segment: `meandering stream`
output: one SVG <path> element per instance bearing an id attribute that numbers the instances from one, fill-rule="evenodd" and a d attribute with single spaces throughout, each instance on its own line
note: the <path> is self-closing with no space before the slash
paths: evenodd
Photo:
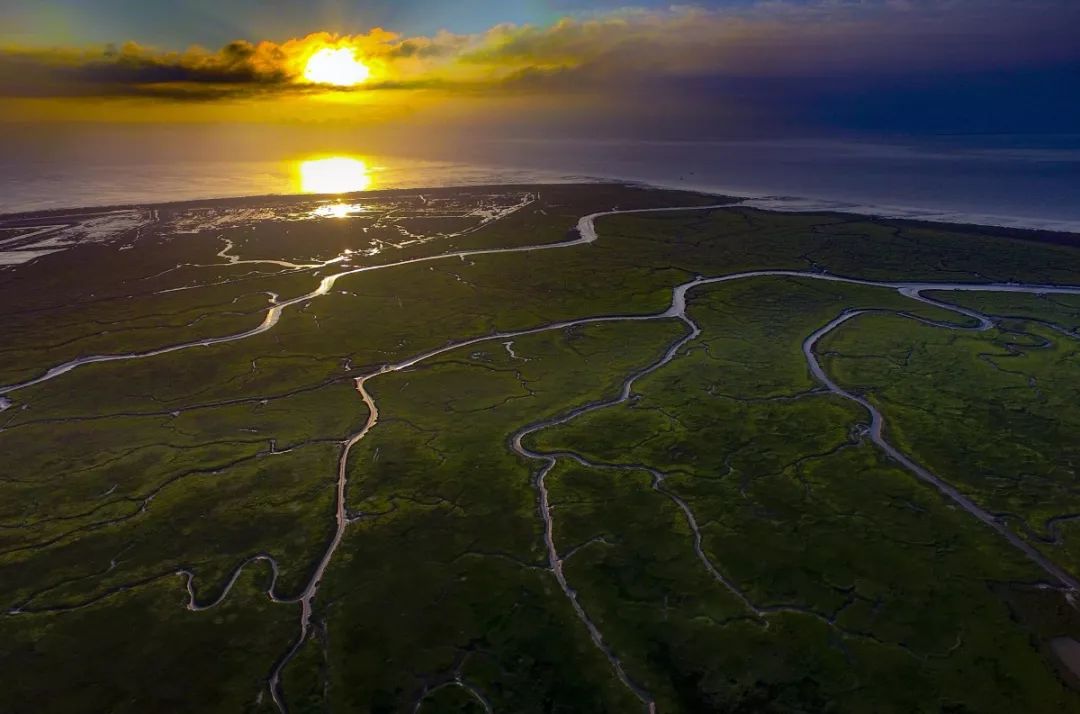
<path id="1" fill-rule="evenodd" d="M 987 330 L 995 324 L 990 318 L 975 311 L 924 297 L 923 291 L 961 291 L 1080 294 L 1080 287 L 1059 285 L 908 282 L 874 281 L 807 271 L 787 270 L 757 270 L 712 277 L 698 277 L 673 287 L 670 306 L 661 312 L 641 315 L 606 315 L 554 322 L 530 328 L 466 338 L 379 368 L 355 379 L 356 391 L 370 412 L 362 428 L 343 442 L 336 482 L 335 531 L 299 597 L 288 601 L 274 594 L 278 564 L 265 553 L 253 556 L 237 566 L 219 597 L 205 605 L 196 603 L 192 573 L 183 569 L 175 573 L 186 579 L 190 610 L 205 610 L 223 602 L 247 564 L 268 560 L 274 576 L 267 593 L 273 601 L 299 603 L 301 611 L 298 636 L 273 666 L 268 679 L 271 696 L 280 712 L 288 711 L 280 681 L 282 672 L 309 638 L 313 604 L 323 577 L 343 539 L 349 523 L 346 505 L 350 451 L 378 424 L 379 408 L 365 385 L 382 374 L 403 371 L 447 352 L 494 340 L 506 346 L 516 338 L 552 330 L 608 322 L 677 319 L 686 325 L 689 331 L 670 345 L 661 357 L 627 377 L 616 397 L 583 405 L 564 414 L 532 423 L 513 433 L 509 447 L 523 458 L 540 462 L 534 480 L 548 559 L 548 567 L 596 646 L 605 654 L 617 676 L 650 713 L 656 706 L 648 692 L 632 680 L 578 600 L 577 595 L 565 577 L 553 534 L 554 528 L 546 479 L 560 455 L 534 451 L 522 444 L 525 437 L 548 427 L 565 423 L 588 412 L 626 402 L 632 397 L 634 382 L 671 362 L 685 345 L 699 336 L 700 328 L 687 314 L 687 295 L 690 290 L 709 285 L 760 277 L 789 277 L 888 288 L 906 296 L 976 321 L 976 326 L 934 324 L 954 329 Z M 92 364 L 148 358 L 182 350 L 238 341 L 272 330 L 287 308 L 327 295 L 340 278 L 361 273 L 427 262 L 492 254 L 521 253 L 569 248 L 597 241 L 596 218 L 613 215 L 679 211 L 705 211 L 728 206 L 719 205 L 602 211 L 582 217 L 577 224 L 578 238 L 565 242 L 506 248 L 464 250 L 385 264 L 347 269 L 324 277 L 310 293 L 280 302 L 273 298 L 261 323 L 252 329 L 224 336 L 171 345 L 140 352 L 81 357 L 49 368 L 36 378 L 0 388 L 0 405 L 8 406 L 11 393 L 55 379 L 75 369 Z M 810 374 L 830 392 L 860 405 L 870 415 L 869 437 L 888 457 L 995 531 L 1067 590 L 1080 593 L 1080 581 L 1046 557 L 960 491 L 897 450 L 884 436 L 885 418 L 869 400 L 838 386 L 822 369 L 814 349 L 823 337 L 869 310 L 846 310 L 803 340 L 802 348 Z M 695 548 L 715 577 L 760 616 L 761 612 L 703 554 L 698 533 Z M 692 522 L 694 517 L 684 502 L 681 506 Z M 242 262 L 239 257 L 226 253 L 225 259 Z M 28 610 L 9 610 L 9 615 Z"/>

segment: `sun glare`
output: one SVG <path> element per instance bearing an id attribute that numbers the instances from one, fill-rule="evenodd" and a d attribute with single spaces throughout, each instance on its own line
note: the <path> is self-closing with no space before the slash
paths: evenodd
<path id="1" fill-rule="evenodd" d="M 332 194 L 340 194 L 366 190 L 370 187 L 372 180 L 367 163 L 361 159 L 342 157 L 330 157 L 332 158 L 314 159 L 300 162 L 299 167 L 300 190 L 305 193 Z"/>
<path id="2" fill-rule="evenodd" d="M 365 212 L 366 208 L 363 204 L 350 204 L 338 202 L 320 206 L 312 211 L 311 215 L 322 218 L 347 218 Z"/>
<path id="3" fill-rule="evenodd" d="M 304 72 L 304 78 L 313 83 L 341 86 L 351 86 L 359 84 L 367 80 L 370 74 L 369 67 L 357 59 L 353 50 L 348 48 L 331 48 L 327 47 L 317 51 L 308 59 Z"/>

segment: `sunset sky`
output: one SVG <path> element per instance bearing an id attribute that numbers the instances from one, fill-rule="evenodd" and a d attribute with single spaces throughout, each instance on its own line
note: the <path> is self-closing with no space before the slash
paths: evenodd
<path id="1" fill-rule="evenodd" d="M 341 126 L 474 128 L 510 135 L 728 136 L 762 133 L 813 133 L 1068 132 L 1080 125 L 1080 4 L 1074 0 L 717 0 L 689 5 L 640 2 L 631 7 L 614 0 L 457 0 L 324 0 L 304 3 L 281 0 L 58 0 L 5 0 L 0 6 L 0 115 L 6 121 L 274 124 L 321 123 Z M 363 66 L 366 80 L 351 86 L 322 85 L 304 74 L 312 55 L 327 49 L 344 49 Z"/>

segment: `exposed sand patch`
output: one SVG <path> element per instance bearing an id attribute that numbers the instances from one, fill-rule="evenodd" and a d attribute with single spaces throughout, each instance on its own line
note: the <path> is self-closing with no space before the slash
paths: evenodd
<path id="1" fill-rule="evenodd" d="M 36 258 L 56 252 L 62 249 L 54 249 L 52 250 L 24 250 L 0 252 L 0 266 L 17 265 L 28 262 Z"/>

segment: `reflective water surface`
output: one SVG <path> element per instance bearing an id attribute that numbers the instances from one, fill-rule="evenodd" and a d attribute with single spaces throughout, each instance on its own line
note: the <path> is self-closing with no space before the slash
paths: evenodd
<path id="1" fill-rule="evenodd" d="M 445 147 L 437 154 L 390 155 L 356 145 L 359 140 L 327 137 L 321 151 L 293 151 L 267 139 L 268 151 L 254 152 L 197 142 L 180 135 L 130 152 L 126 143 L 82 142 L 73 150 L 29 151 L 0 139 L 0 213 L 86 206 L 129 205 L 206 198 L 305 193 L 339 193 L 370 190 L 488 184 L 527 184 L 574 181 L 592 178 L 625 180 L 726 194 L 769 198 L 767 207 L 840 210 L 958 222 L 982 223 L 1080 231 L 1080 135 L 1035 139 L 1010 137 L 883 143 L 832 140 L 744 141 L 483 141 Z M 171 146 L 175 149 L 168 159 L 161 153 Z"/>
<path id="2" fill-rule="evenodd" d="M 264 160 L 160 161 L 151 158 L 144 162 L 95 162 L 43 161 L 39 162 L 9 161 L 0 150 L 0 213 L 95 206 L 142 205 L 195 199 L 309 193 L 337 194 L 358 191 L 426 187 L 504 184 L 554 183 L 583 180 L 583 176 L 551 170 L 534 170 L 488 164 L 425 160 L 372 154 L 330 153 Z"/>
<path id="3" fill-rule="evenodd" d="M 346 156 L 335 156 L 298 161 L 297 166 L 297 193 L 338 194 L 368 190 L 373 187 L 373 173 L 365 159 Z"/>

